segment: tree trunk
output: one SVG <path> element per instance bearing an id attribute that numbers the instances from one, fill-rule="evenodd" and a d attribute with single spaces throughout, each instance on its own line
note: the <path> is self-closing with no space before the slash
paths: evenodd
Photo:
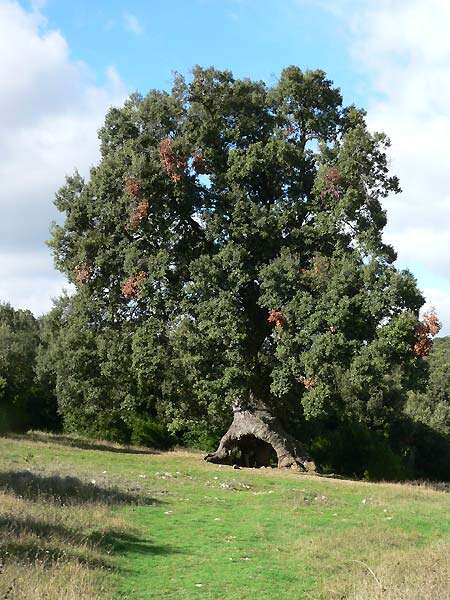
<path id="1" fill-rule="evenodd" d="M 238 464 L 257 467 L 270 466 L 272 456 L 279 468 L 291 468 L 303 471 L 310 471 L 315 469 L 314 463 L 305 450 L 291 435 L 286 432 L 277 418 L 262 404 L 258 403 L 255 408 L 248 407 L 244 408 L 237 404 L 233 407 L 234 419 L 226 434 L 222 437 L 218 449 L 205 457 L 205 461 L 222 464 Z M 240 451 L 240 457 L 235 457 Z"/>

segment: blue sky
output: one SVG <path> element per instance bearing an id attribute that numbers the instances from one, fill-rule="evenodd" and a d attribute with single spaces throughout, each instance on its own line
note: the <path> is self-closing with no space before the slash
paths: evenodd
<path id="1" fill-rule="evenodd" d="M 385 236 L 399 252 L 399 267 L 407 267 L 415 273 L 429 305 L 435 305 L 444 322 L 444 333 L 450 333 L 450 43 L 450 3 L 446 0 L 289 0 L 134 0 L 130 1 L 110 0 L 0 0 L 0 111 L 9 118 L 0 121 L 0 173 L 3 183 L 0 195 L 0 298 L 39 314 L 47 310 L 66 282 L 54 269 L 45 241 L 50 221 L 58 217 L 52 203 L 54 193 L 76 166 L 85 175 L 98 158 L 96 132 L 109 105 L 121 103 L 130 92 L 170 87 L 173 70 L 187 74 L 195 63 L 231 69 L 237 75 L 273 82 L 283 67 L 293 63 L 305 68 L 322 68 L 343 91 L 344 101 L 367 108 L 370 127 L 386 131 L 392 139 L 392 169 L 400 176 L 403 195 L 385 200 L 389 218 Z"/>
<path id="2" fill-rule="evenodd" d="M 75 2 L 49 0 L 44 8 L 49 28 L 61 29 L 69 45 L 73 58 L 83 60 L 100 76 L 108 65 L 114 64 L 129 89 L 139 89 L 142 93 L 153 87 L 159 88 L 169 86 L 173 69 L 186 74 L 195 63 L 231 69 L 236 75 L 262 79 L 270 81 L 276 78 L 282 68 L 289 64 L 298 64 L 305 68 L 323 68 L 343 89 L 348 97 L 363 102 L 359 83 L 348 68 L 349 57 L 345 43 L 345 28 L 343 23 L 337 23 L 333 15 L 311 3 L 271 0 L 195 0 L 103 1 L 79 0 Z"/>

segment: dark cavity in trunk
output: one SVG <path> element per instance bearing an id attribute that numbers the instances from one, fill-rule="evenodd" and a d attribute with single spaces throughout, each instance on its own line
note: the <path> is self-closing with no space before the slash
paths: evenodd
<path id="1" fill-rule="evenodd" d="M 258 467 L 277 466 L 281 468 L 290 468 L 302 471 L 310 471 L 315 469 L 314 464 L 303 446 L 292 436 L 286 432 L 278 418 L 274 416 L 266 406 L 260 402 L 254 402 L 244 408 L 238 403 L 233 408 L 234 416 L 232 424 L 220 441 L 218 449 L 205 457 L 206 461 L 219 464 L 236 464 L 247 467 Z"/>

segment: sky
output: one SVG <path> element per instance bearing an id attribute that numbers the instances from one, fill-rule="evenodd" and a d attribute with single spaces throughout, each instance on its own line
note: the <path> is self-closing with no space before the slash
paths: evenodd
<path id="1" fill-rule="evenodd" d="M 434 305 L 444 325 L 442 334 L 450 334 L 450 35 L 450 2 L 446 0 L 255 0 L 76 0 L 0 0 L 0 299 L 18 308 L 29 308 L 37 315 L 47 312 L 67 282 L 53 267 L 51 254 L 45 244 L 51 221 L 61 219 L 53 205 L 54 194 L 76 167 L 84 176 L 98 159 L 97 131 L 109 106 L 120 105 L 130 92 L 170 88 L 174 70 L 187 75 L 195 64 L 231 69 L 235 75 L 274 82 L 284 66 L 295 64 L 304 69 L 321 68 L 341 88 L 345 103 L 355 103 L 367 110 L 369 127 L 386 132 L 392 140 L 391 168 L 400 178 L 403 193 L 385 200 L 388 220 L 384 238 L 398 250 L 398 267 L 413 271 L 430 307 Z"/>

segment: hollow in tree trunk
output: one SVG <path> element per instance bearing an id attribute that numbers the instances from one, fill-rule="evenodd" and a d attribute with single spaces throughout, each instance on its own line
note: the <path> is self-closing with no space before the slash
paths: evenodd
<path id="1" fill-rule="evenodd" d="M 291 468 L 303 471 L 315 470 L 314 464 L 306 451 L 298 441 L 285 431 L 280 422 L 264 405 L 259 402 L 257 406 L 244 408 L 237 403 L 233 408 L 234 416 L 232 424 L 222 438 L 216 451 L 206 456 L 205 461 L 222 464 L 232 464 L 237 462 L 246 467 L 255 467 L 270 466 L 272 457 L 274 458 L 279 468 Z M 235 459 L 236 451 L 240 452 L 240 459 Z"/>

